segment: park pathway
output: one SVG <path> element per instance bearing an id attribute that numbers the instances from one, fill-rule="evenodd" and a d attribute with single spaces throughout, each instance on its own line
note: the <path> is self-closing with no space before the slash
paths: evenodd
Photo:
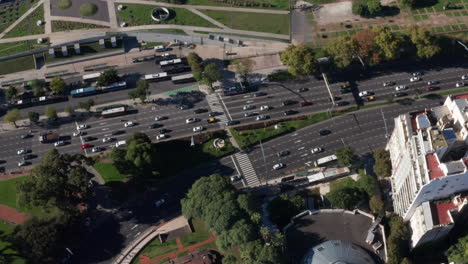
<path id="1" fill-rule="evenodd" d="M 51 14 L 51 5 L 50 0 L 44 0 L 44 11 L 45 29 L 45 33 L 48 34 L 52 33 L 52 29 Z"/>
<path id="2" fill-rule="evenodd" d="M 118 22 L 117 16 L 117 12 L 114 1 L 112 0 L 108 0 L 107 2 L 109 18 L 110 27 L 119 27 Z"/>
<path id="3" fill-rule="evenodd" d="M 227 26 L 208 16 L 196 9 L 190 8 L 191 9 L 187 9 L 190 11 L 201 17 L 215 25 L 221 28 L 226 29 L 230 29 Z"/>
<path id="4" fill-rule="evenodd" d="M 27 11 L 19 18 L 12 24 L 0 34 L 0 38 L 2 38 L 17 25 L 21 22 L 29 15 L 37 9 L 40 5 L 44 3 L 44 0 L 42 0 L 32 5 L 34 6 Z"/>

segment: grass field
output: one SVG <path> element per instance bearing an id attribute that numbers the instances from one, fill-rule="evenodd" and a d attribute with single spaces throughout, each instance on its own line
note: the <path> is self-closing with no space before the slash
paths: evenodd
<path id="1" fill-rule="evenodd" d="M 105 26 L 85 23 L 66 21 L 54 21 L 56 20 L 52 21 L 52 32 L 68 31 L 72 30 L 83 29 L 104 28 L 108 28 Z"/>
<path id="2" fill-rule="evenodd" d="M 5 35 L 5 38 L 9 38 L 32 35 L 43 34 L 45 33 L 44 25 L 39 26 L 35 23 L 39 20 L 44 21 L 44 9 L 42 4 L 38 7 L 30 14 L 10 31 Z"/>
<path id="3" fill-rule="evenodd" d="M 208 21 L 184 8 L 170 8 L 172 18 L 164 22 L 158 23 L 151 18 L 151 11 L 156 7 L 153 5 L 133 4 L 121 3 L 126 7 L 123 11 L 118 11 L 119 20 L 122 22 L 126 22 L 129 26 L 148 25 L 157 24 L 166 24 L 185 25 L 189 26 L 212 27 L 217 27 Z"/>
<path id="4" fill-rule="evenodd" d="M 166 241 L 165 243 L 161 243 L 159 239 L 160 238 L 156 238 L 149 243 L 149 244 L 144 247 L 140 253 L 141 254 L 146 254 L 150 259 L 172 252 L 177 251 L 177 245 L 175 239 Z"/>
<path id="5" fill-rule="evenodd" d="M 170 28 L 165 28 L 161 29 L 157 29 L 143 30 L 141 31 L 148 32 L 165 33 L 170 33 L 183 35 L 187 35 L 184 30 L 180 29 Z"/>
<path id="6" fill-rule="evenodd" d="M 1 8 L 0 7 L 0 12 L 3 13 L 1 18 L 0 21 L 0 32 L 2 32 L 12 24 L 20 17 L 32 6 L 35 1 L 21 1 L 16 3 L 18 3 L 18 5 L 10 6 L 7 8 L 6 6 Z M 18 10 L 15 9 L 18 8 Z"/>
<path id="7" fill-rule="evenodd" d="M 30 56 L 26 56 L 13 59 L 5 61 L 0 61 L 0 75 L 2 75 L 17 72 L 34 69 L 35 65 L 34 64 L 33 55 L 28 55 Z"/>
<path id="8" fill-rule="evenodd" d="M 251 13 L 243 12 L 235 12 L 212 10 L 201 10 L 202 12 L 223 24 L 234 29 L 280 34 L 289 34 L 289 21 L 290 19 L 288 15 L 276 14 Z"/>
<path id="9" fill-rule="evenodd" d="M 27 51 L 31 49 L 35 49 L 47 47 L 47 44 L 38 44 L 37 45 L 35 41 L 30 41 L 28 45 L 28 41 L 19 41 L 21 42 L 0 43 L 0 57 L 5 56 Z"/>
<path id="10" fill-rule="evenodd" d="M 192 225 L 193 229 L 194 229 L 192 233 L 185 235 L 180 238 L 183 246 L 186 247 L 190 246 L 195 244 L 209 239 L 210 238 L 209 233 L 207 229 L 205 224 L 201 220 L 195 219 L 191 220 Z"/>
<path id="11" fill-rule="evenodd" d="M 10 246 L 10 242 L 0 240 L 0 251 L 2 255 L 7 256 L 11 256 L 11 259 L 7 259 L 7 262 L 4 263 L 13 264 L 25 264 L 26 262 L 27 261 L 19 257 L 16 257 L 17 252 L 11 249 L 6 249 Z M 2 221 L 0 221 L 0 234 L 3 235 L 7 235 L 11 233 L 14 229 L 14 226 L 6 223 Z"/>
<path id="12" fill-rule="evenodd" d="M 105 181 L 106 183 L 110 182 L 117 181 L 121 182 L 128 178 L 127 177 L 127 176 L 120 173 L 112 163 L 95 163 L 93 167 L 102 177 Z"/>
<path id="13" fill-rule="evenodd" d="M 217 6 L 221 6 L 243 8 L 250 8 L 271 9 L 280 9 L 285 10 L 289 9 L 288 1 L 286 0 L 273 0 L 268 2 L 274 6 L 272 7 L 251 6 L 234 5 L 228 4 L 230 3 L 225 3 L 209 0 L 188 0 L 185 4 L 192 5 L 196 5 Z"/>

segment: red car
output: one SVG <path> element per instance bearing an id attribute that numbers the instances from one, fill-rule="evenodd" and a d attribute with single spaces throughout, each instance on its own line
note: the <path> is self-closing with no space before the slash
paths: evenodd
<path id="1" fill-rule="evenodd" d="M 302 107 L 307 106 L 312 104 L 313 103 L 307 101 L 303 101 L 298 104 Z"/>
<path id="2" fill-rule="evenodd" d="M 437 90 L 440 88 L 438 87 L 433 86 L 429 86 L 424 89 L 427 91 L 432 91 Z"/>
<path id="3" fill-rule="evenodd" d="M 86 149 L 91 147 L 91 145 L 89 144 L 84 144 L 79 147 L 82 149 Z"/>

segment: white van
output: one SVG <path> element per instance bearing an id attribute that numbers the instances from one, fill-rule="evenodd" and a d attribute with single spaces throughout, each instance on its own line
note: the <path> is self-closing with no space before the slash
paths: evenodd
<path id="1" fill-rule="evenodd" d="M 120 141 L 118 141 L 115 145 L 116 149 L 117 148 L 121 147 L 126 146 L 126 141 L 124 140 Z"/>
<path id="2" fill-rule="evenodd" d="M 167 50 L 167 48 L 163 45 L 159 45 L 161 46 L 155 46 L 154 49 L 155 52 L 162 52 Z"/>

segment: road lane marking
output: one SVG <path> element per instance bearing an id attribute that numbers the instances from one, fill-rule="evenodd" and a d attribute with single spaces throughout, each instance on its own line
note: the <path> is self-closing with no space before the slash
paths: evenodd
<path id="1" fill-rule="evenodd" d="M 103 131 L 109 130 L 109 128 L 102 128 L 102 132 Z"/>
<path id="2" fill-rule="evenodd" d="M 298 140 L 293 143 L 298 143 L 302 142 L 302 140 Z"/>
<path id="3" fill-rule="evenodd" d="M 301 150 L 305 148 L 306 147 L 300 147 L 302 148 L 298 148 L 298 150 Z"/>
<path id="4" fill-rule="evenodd" d="M 132 230 L 137 227 L 138 227 L 138 224 L 134 225 L 131 229 Z"/>
<path id="5" fill-rule="evenodd" d="M 301 157 L 304 157 L 308 155 L 306 152 L 305 154 L 301 155 Z"/>
<path id="6" fill-rule="evenodd" d="M 141 233 L 142 232 L 138 232 L 134 237 L 136 237 L 140 235 Z"/>

